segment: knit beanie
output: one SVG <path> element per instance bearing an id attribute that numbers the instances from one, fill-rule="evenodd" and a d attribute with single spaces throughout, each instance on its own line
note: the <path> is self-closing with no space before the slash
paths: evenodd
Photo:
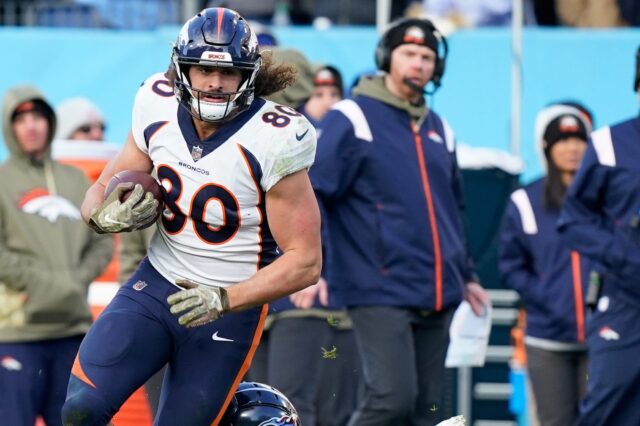
<path id="1" fill-rule="evenodd" d="M 94 103 L 83 97 L 77 97 L 68 99 L 60 103 L 56 109 L 56 113 L 58 121 L 58 125 L 56 135 L 56 139 L 61 139 L 65 140 L 70 138 L 71 136 L 79 127 L 97 122 L 104 123 L 104 117 L 101 111 Z"/>
<path id="2" fill-rule="evenodd" d="M 432 23 L 425 19 L 417 19 L 414 18 L 402 20 L 396 25 L 391 27 L 385 36 L 386 45 L 389 49 L 389 53 L 402 44 L 416 44 L 425 46 L 437 53 L 438 51 L 438 40 L 434 32 L 434 28 Z"/>
<path id="3" fill-rule="evenodd" d="M 327 65 L 321 67 L 315 72 L 313 80 L 314 86 L 335 86 L 339 91 L 341 96 L 343 96 L 343 85 L 342 78 L 340 73 L 337 69 L 332 66 Z"/>

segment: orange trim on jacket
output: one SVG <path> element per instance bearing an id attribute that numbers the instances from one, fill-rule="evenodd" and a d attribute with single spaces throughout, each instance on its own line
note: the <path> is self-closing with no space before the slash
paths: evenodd
<path id="1" fill-rule="evenodd" d="M 422 146 L 422 139 L 415 123 L 412 123 L 412 129 L 414 136 L 418 161 L 421 175 L 421 181 L 423 188 L 427 205 L 430 226 L 432 233 L 434 253 L 435 273 L 435 310 L 439 312 L 442 308 L 442 256 L 435 212 L 428 176 L 428 172 L 424 158 L 424 152 Z"/>
<path id="2" fill-rule="evenodd" d="M 578 252 L 574 250 L 571 254 L 572 274 L 574 291 L 575 306 L 577 333 L 577 338 L 580 343 L 585 343 L 584 310 L 584 303 L 580 261 L 580 256 Z"/>

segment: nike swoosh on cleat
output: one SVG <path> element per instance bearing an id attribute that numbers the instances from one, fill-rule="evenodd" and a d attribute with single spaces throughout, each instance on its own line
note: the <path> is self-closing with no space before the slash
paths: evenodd
<path id="1" fill-rule="evenodd" d="M 301 135 L 296 134 L 296 139 L 299 141 L 301 141 L 308 132 L 309 130 L 308 128 L 304 133 L 300 134 Z"/>
<path id="2" fill-rule="evenodd" d="M 218 331 L 216 331 L 212 336 L 212 340 L 217 341 L 229 342 L 233 342 L 235 340 L 226 338 L 219 336 L 218 335 Z"/>

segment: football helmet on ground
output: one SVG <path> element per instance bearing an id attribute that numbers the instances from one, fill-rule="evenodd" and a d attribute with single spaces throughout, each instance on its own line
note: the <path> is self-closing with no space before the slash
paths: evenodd
<path id="1" fill-rule="evenodd" d="M 295 409 L 291 402 L 281 392 L 274 388 L 264 384 L 253 382 L 241 382 L 219 426 L 301 426 L 299 418 Z"/>

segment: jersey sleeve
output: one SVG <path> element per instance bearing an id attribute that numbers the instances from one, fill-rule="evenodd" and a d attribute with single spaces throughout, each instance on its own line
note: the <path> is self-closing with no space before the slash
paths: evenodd
<path id="1" fill-rule="evenodd" d="M 145 131 L 148 126 L 154 122 L 166 120 L 171 117 L 166 115 L 177 106 L 177 102 L 170 86 L 163 73 L 156 73 L 145 80 L 138 90 L 135 96 L 132 113 L 132 125 L 131 129 L 136 144 L 142 152 L 148 153 L 148 148 L 145 136 Z"/>
<path id="2" fill-rule="evenodd" d="M 314 162 L 316 147 L 316 131 L 306 118 L 301 115 L 296 117 L 292 117 L 291 124 L 275 134 L 272 143 L 273 149 L 268 152 L 264 161 L 263 176 L 261 182 L 262 189 L 266 192 L 282 179 L 285 177 L 301 170 L 308 170 Z"/>

